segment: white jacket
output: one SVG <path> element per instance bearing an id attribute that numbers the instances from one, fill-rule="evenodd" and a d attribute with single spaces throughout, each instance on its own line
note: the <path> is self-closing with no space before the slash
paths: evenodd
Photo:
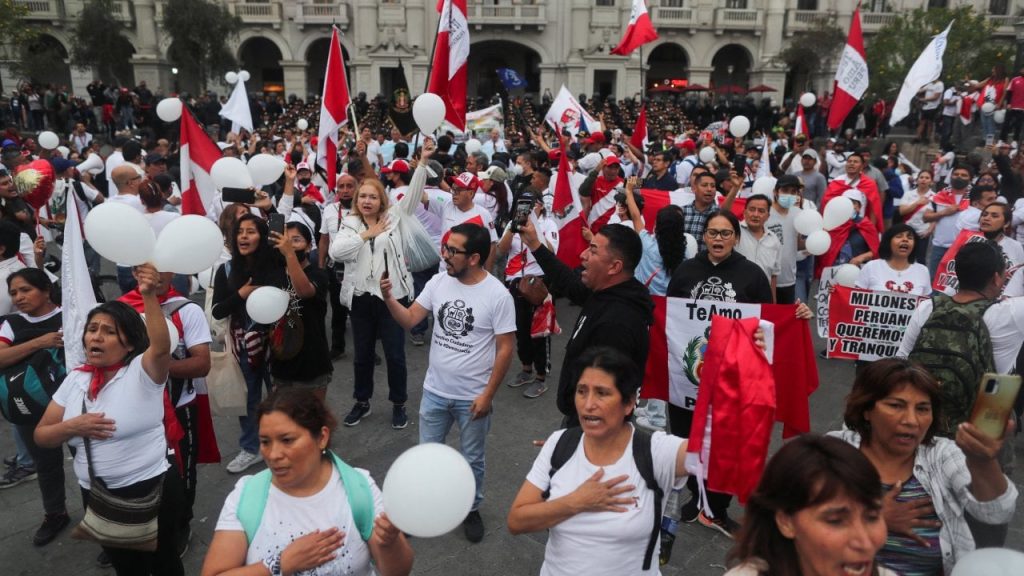
<path id="1" fill-rule="evenodd" d="M 391 206 L 387 212 L 389 221 L 387 229 L 373 240 L 363 240 L 359 235 L 368 228 L 359 216 L 353 213 L 342 220 L 337 235 L 330 245 L 329 254 L 334 261 L 345 264 L 345 273 L 340 292 L 340 302 L 349 308 L 354 295 L 368 293 L 383 299 L 380 289 L 380 281 L 386 268 L 392 283 L 392 295 L 398 299 L 414 296 L 412 275 L 406 263 L 404 251 L 403 227 L 399 225 L 402 218 L 415 218 L 416 207 L 420 204 L 427 175 L 426 169 L 421 165 L 415 171 L 406 194 L 396 204 Z"/>

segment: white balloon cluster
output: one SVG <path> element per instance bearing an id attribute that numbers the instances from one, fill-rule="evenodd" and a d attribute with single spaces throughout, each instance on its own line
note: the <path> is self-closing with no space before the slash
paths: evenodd
<path id="1" fill-rule="evenodd" d="M 731 119 L 729 126 L 729 130 L 732 135 L 737 138 L 742 138 L 749 132 L 751 125 L 750 120 L 744 116 L 736 116 Z"/>
<path id="2" fill-rule="evenodd" d="M 182 111 L 182 101 L 176 97 L 169 98 L 165 98 L 158 103 L 156 110 L 158 117 L 165 122 L 171 123 L 176 121 L 181 117 Z"/>
<path id="3" fill-rule="evenodd" d="M 392 523 L 402 531 L 415 537 L 426 538 L 439 536 L 452 530 L 462 522 L 472 506 L 475 492 L 475 482 L 472 471 L 462 455 L 447 445 L 439 443 L 426 443 L 411 448 L 398 457 L 389 470 L 383 484 L 384 508 Z"/>
<path id="4" fill-rule="evenodd" d="M 240 81 L 244 83 L 250 79 L 250 73 L 244 70 L 236 72 L 230 71 L 225 74 L 225 82 L 232 85 Z"/>
<path id="5" fill-rule="evenodd" d="M 827 231 L 837 228 L 849 220 L 853 215 L 854 208 L 852 203 L 848 198 L 842 197 L 832 199 L 826 206 L 823 214 L 813 210 L 800 210 L 794 220 L 794 227 L 799 234 L 806 236 L 805 249 L 812 255 L 819 256 L 826 253 L 831 246 L 831 237 Z"/>
<path id="6" fill-rule="evenodd" d="M 37 139 L 39 146 L 46 150 L 54 150 L 60 145 L 60 141 L 59 137 L 56 133 L 49 131 L 40 132 Z"/>
<path id="7" fill-rule="evenodd" d="M 806 92 L 800 97 L 799 101 L 800 105 L 805 108 L 809 108 L 815 105 L 816 101 L 816 97 L 814 93 L 810 92 Z"/>

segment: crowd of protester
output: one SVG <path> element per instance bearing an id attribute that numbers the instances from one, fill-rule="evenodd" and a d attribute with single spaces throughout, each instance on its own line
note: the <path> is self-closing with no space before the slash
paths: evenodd
<path id="1" fill-rule="evenodd" d="M 352 401 L 340 425 L 359 426 L 374 407 L 374 367 L 386 363 L 390 426 L 398 431 L 416 417 L 420 443 L 443 442 L 453 433 L 475 477 L 475 498 L 461 529 L 471 543 L 484 539 L 486 457 L 496 395 L 502 386 L 522 388 L 525 398 L 541 399 L 554 381 L 554 402 L 561 413 L 506 516 L 512 534 L 548 531 L 542 573 L 657 574 L 661 540 L 650 519 L 672 514 L 737 540 L 728 557 L 731 574 L 949 574 L 958 560 L 978 546 L 1002 546 L 1018 493 L 1008 477 L 1020 404 L 1001 437 L 989 437 L 968 421 L 978 382 L 948 375 L 934 358 L 957 355 L 973 375 L 1015 373 L 1024 339 L 1024 162 L 1015 145 L 1024 109 L 1024 75 L 1008 80 L 1002 70 L 963 89 L 998 98 L 1003 135 L 981 107 L 969 110 L 988 142 L 970 149 L 966 129 L 938 125 L 942 151 L 930 165 L 916 166 L 885 133 L 886 102 L 855 112 L 852 126 L 830 137 L 824 130 L 827 93 L 808 111 L 809 135 L 793 133 L 793 110 L 747 99 L 721 103 L 684 94 L 647 100 L 648 140 L 640 147 L 630 140 L 641 105 L 633 100 L 580 99 L 602 125 L 591 133 L 560 134 L 542 122 L 552 99 L 507 98 L 503 129 L 480 135 L 480 150 L 467 150 L 464 134 L 405 135 L 390 122 L 387 100 L 357 95 L 353 124 L 342 128 L 334 189 L 316 157 L 317 98 L 253 97 L 254 132 L 231 133 L 218 114 L 223 99 L 209 93 L 185 101 L 226 156 L 278 155 L 287 165 L 279 181 L 255 190 L 251 204 L 225 202 L 219 190 L 206 212 L 224 234 L 223 251 L 201 305 L 197 280 L 149 266 L 116 266 L 121 296 L 90 311 L 84 334 L 61 334 L 60 309 L 44 265 L 61 237 L 71 194 L 82 216 L 102 201 L 127 204 L 145 215 L 156 233 L 181 214 L 180 151 L 173 129 L 154 116 L 158 93 L 91 83 L 88 101 L 59 88 L 25 86 L 8 100 L 0 173 L 0 276 L 9 288 L 0 299 L 0 368 L 49 359 L 64 379 L 36 419 L 9 428 L 19 450 L 6 460 L 0 490 L 38 478 L 44 517 L 33 544 L 50 544 L 71 522 L 64 500 L 63 445 L 70 447 L 84 504 L 106 492 L 127 498 L 160 493 L 155 552 L 104 544 L 100 560 L 122 574 L 182 574 L 198 487 L 197 462 L 213 462 L 196 402 L 205 378 L 220 377 L 224 357 L 245 382 L 247 400 L 236 440 L 220 438 L 220 448 L 234 452 L 225 469 L 240 475 L 265 462 L 272 475 L 241 475 L 221 511 L 202 573 L 337 574 L 408 574 L 414 563 L 412 547 L 383 511 L 383 495 L 368 472 L 348 466 L 330 446 L 338 422 L 325 400 L 328 386 L 352 386 Z M 801 436 L 774 454 L 740 521 L 729 517 L 730 495 L 708 490 L 684 465 L 694 409 L 651 399 L 638 407 L 655 310 L 651 295 L 752 304 L 788 304 L 799 321 L 809 320 L 813 282 L 825 268 L 851 263 L 860 269 L 857 287 L 929 296 L 937 269 L 962 229 L 984 236 L 955 254 L 960 288 L 922 301 L 909 322 L 898 358 L 859 365 L 839 431 Z M 820 210 L 840 196 L 855 208 L 851 220 L 831 231 L 831 249 L 813 257 L 795 223 L 800 210 Z M 578 270 L 559 259 L 563 236 L 553 199 L 561 181 L 577 192 L 587 225 Z M 37 158 L 51 161 L 57 180 L 53 196 L 36 214 L 19 195 L 12 178 L 19 167 Z M 282 322 L 265 326 L 251 317 L 245 302 L 262 285 L 285 289 L 292 302 Z M 420 405 L 410 417 L 406 345 L 430 347 Z M 560 366 L 551 366 L 551 337 L 566 301 L 578 307 Z M 920 140 L 932 137 L 934 85 L 920 94 Z M 63 338 L 81 338 L 87 357 L 83 366 L 63 366 Z M 739 138 L 712 124 L 740 114 L 752 119 L 750 134 Z M 653 189 L 672 194 L 650 226 L 643 207 Z M 165 323 L 142 323 L 137 312 L 169 318 L 181 339 L 172 350 Z M 60 133 L 62 150 L 43 150 L 34 135 L 45 128 Z M 949 318 L 957 318 L 963 340 L 945 340 Z M 774 175 L 771 191 L 754 193 L 757 177 Z M 99 277 L 100 257 L 84 246 L 91 273 Z M 687 503 L 665 497 L 685 485 L 692 496 Z M 352 351 L 351 374 L 340 374 L 338 359 Z M 252 522 L 253 493 L 262 489 L 261 512 Z M 75 169 L 99 158 L 103 170 Z"/>

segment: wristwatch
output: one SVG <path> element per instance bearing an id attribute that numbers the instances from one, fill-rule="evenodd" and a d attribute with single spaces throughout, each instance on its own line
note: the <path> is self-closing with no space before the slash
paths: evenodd
<path id="1" fill-rule="evenodd" d="M 263 559 L 263 564 L 269 571 L 271 576 L 282 576 L 281 561 L 281 554 L 279 553 Z"/>

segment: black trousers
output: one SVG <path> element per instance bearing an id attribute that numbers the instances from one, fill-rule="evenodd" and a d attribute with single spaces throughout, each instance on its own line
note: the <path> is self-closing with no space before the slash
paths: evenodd
<path id="1" fill-rule="evenodd" d="M 192 509 L 195 501 L 197 485 L 197 465 L 199 445 L 198 430 L 198 407 L 194 401 L 187 405 L 177 408 L 175 412 L 178 420 L 184 431 L 184 436 L 179 443 L 177 449 L 182 466 L 180 471 L 183 490 L 187 502 L 185 524 L 193 518 Z"/>
<path id="2" fill-rule="evenodd" d="M 784 287 L 776 287 L 776 304 L 795 304 L 796 298 L 796 284 Z"/>
<path id="3" fill-rule="evenodd" d="M 516 330 L 517 354 L 520 361 L 524 366 L 533 365 L 537 376 L 546 376 L 547 370 L 548 356 L 547 351 L 549 338 L 531 338 L 533 316 L 536 308 L 522 296 L 518 289 L 518 280 L 509 283 L 509 290 L 513 297 L 515 310 Z"/>
<path id="4" fill-rule="evenodd" d="M 158 543 L 156 552 L 148 552 L 103 546 L 103 548 L 118 576 L 184 576 L 184 570 L 177 548 L 181 510 L 186 506 L 181 480 L 176 469 L 173 465 L 164 473 L 162 496 L 158 518 Z M 125 497 L 137 497 L 147 494 L 159 479 L 155 478 L 124 487 L 110 490 L 114 494 Z M 88 506 L 90 490 L 81 489 L 84 506 Z"/>
<path id="5" fill-rule="evenodd" d="M 328 269 L 330 304 L 332 313 L 331 322 L 331 330 L 332 350 L 336 350 L 345 351 L 346 347 L 345 333 L 346 331 L 346 325 L 349 315 L 349 309 L 341 304 L 340 297 L 341 280 L 345 271 L 342 264 L 336 264 Z"/>
<path id="6" fill-rule="evenodd" d="M 673 435 L 684 438 L 689 438 L 694 412 L 668 403 L 669 430 Z M 732 496 L 728 494 L 705 490 L 712 513 L 715 518 L 722 518 L 726 515 Z M 692 498 L 697 499 L 699 496 L 698 479 L 692 475 L 687 478 L 687 486 Z"/>
<path id="7" fill-rule="evenodd" d="M 17 425 L 17 429 L 35 463 L 37 474 L 37 480 L 42 497 L 44 513 L 49 514 L 66 513 L 63 445 L 56 448 L 44 448 L 37 445 L 33 436 L 35 427 L 34 423 L 26 425 Z"/>

